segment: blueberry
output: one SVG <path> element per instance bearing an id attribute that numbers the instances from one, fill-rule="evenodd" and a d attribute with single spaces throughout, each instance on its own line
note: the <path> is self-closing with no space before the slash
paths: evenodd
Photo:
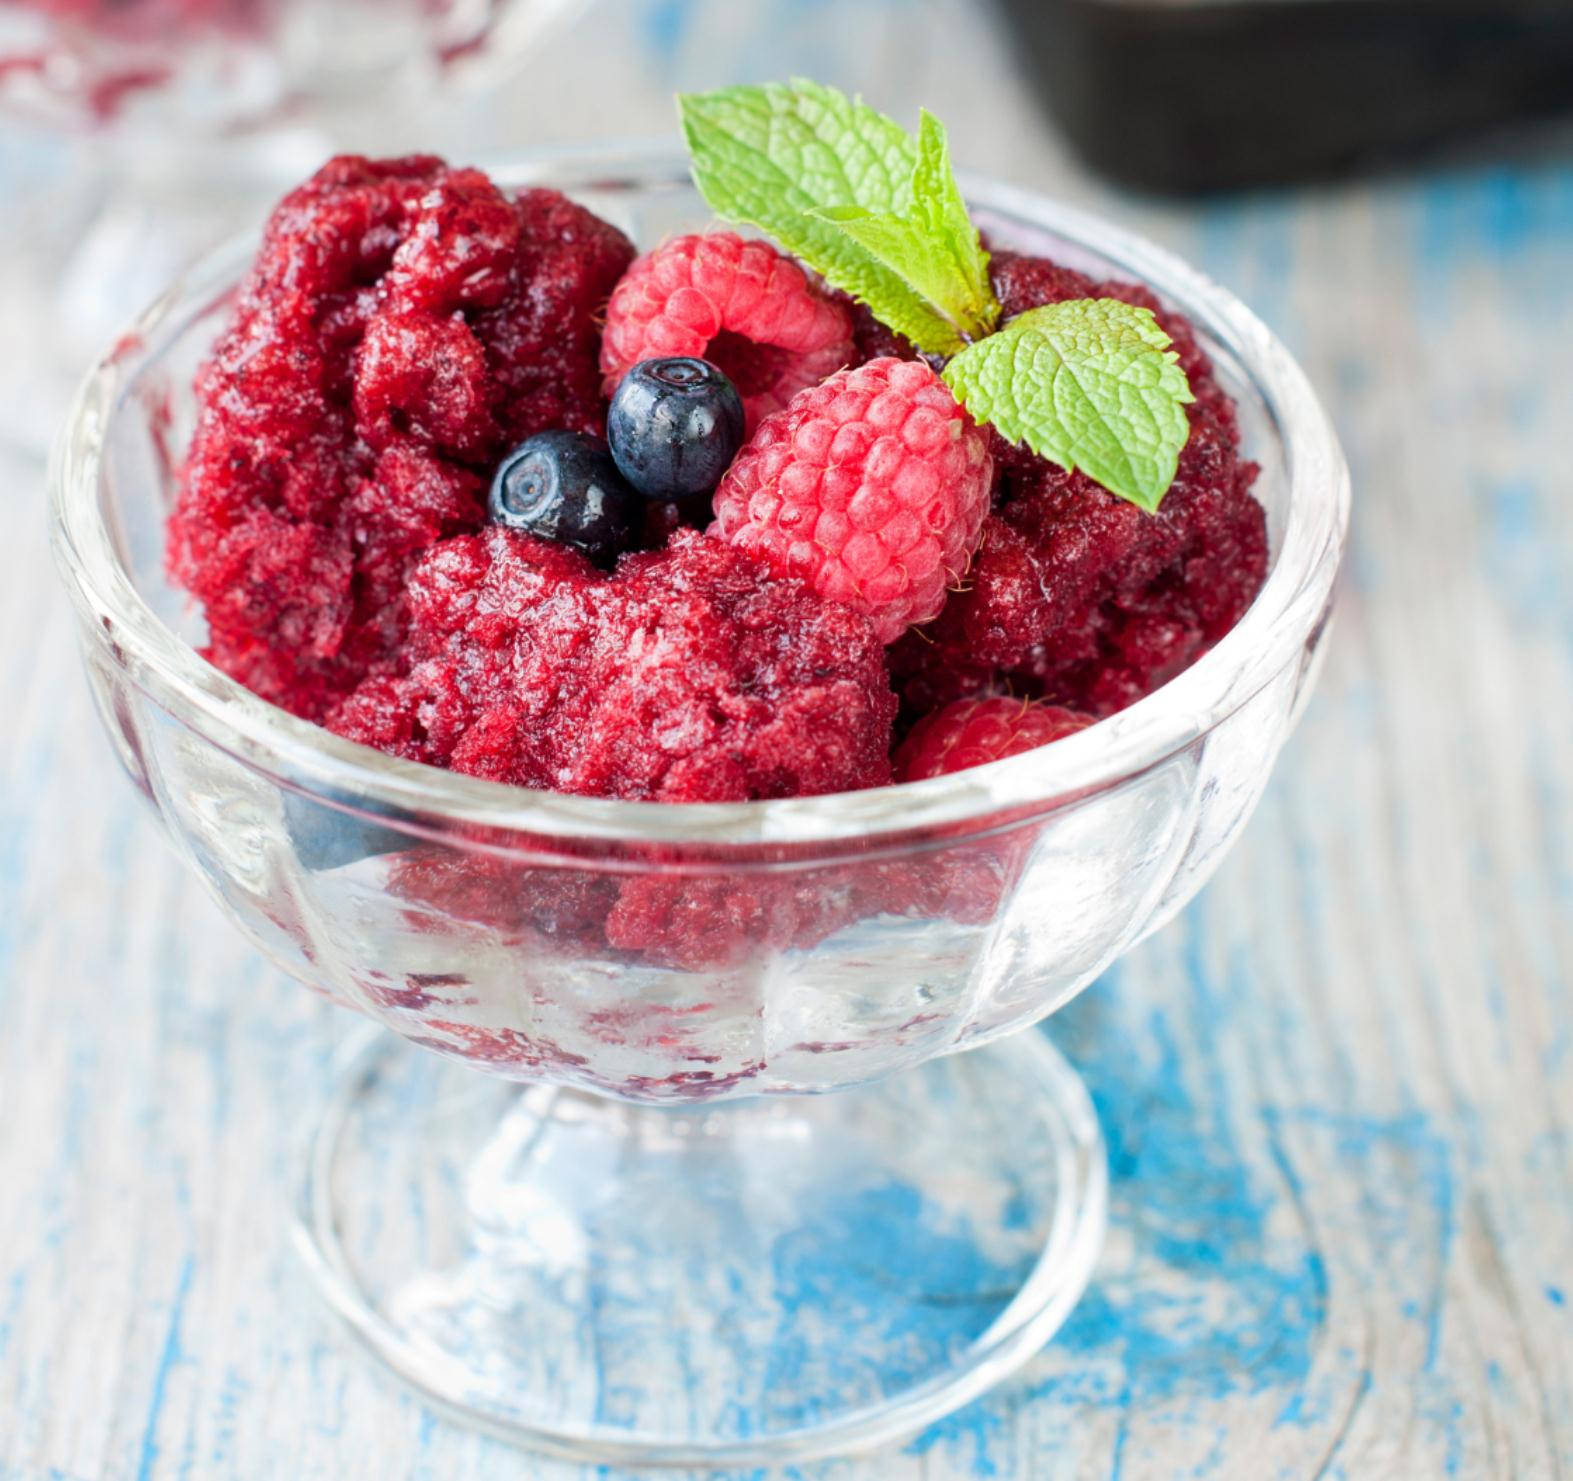
<path id="1" fill-rule="evenodd" d="M 609 569 L 619 554 L 636 546 L 643 502 L 622 478 L 603 440 L 582 433 L 558 430 L 536 434 L 507 455 L 493 479 L 488 502 L 488 518 L 495 524 L 579 548 L 596 565 Z"/>
<path id="2" fill-rule="evenodd" d="M 632 486 L 651 500 L 678 500 L 708 493 L 716 487 L 744 439 L 744 413 L 740 396 L 728 377 L 712 363 L 689 356 L 642 360 L 627 372 L 611 401 L 608 417 L 608 438 L 617 467 Z"/>

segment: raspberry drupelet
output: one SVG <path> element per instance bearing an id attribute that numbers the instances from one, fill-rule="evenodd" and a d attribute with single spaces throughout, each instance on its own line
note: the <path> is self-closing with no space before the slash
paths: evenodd
<path id="1" fill-rule="evenodd" d="M 625 557 L 615 574 L 605 577 L 569 548 L 495 528 L 435 546 L 410 578 L 409 674 L 367 679 L 326 722 L 341 735 L 417 760 L 500 781 L 585 795 L 687 802 L 734 801 L 823 793 L 886 784 L 895 704 L 879 642 L 868 619 L 848 606 L 820 601 L 800 580 L 773 576 L 749 556 L 712 537 L 681 530 L 665 549 Z"/>
<path id="2" fill-rule="evenodd" d="M 169 530 L 169 570 L 207 609 L 210 660 L 262 696 L 306 718 L 319 719 L 364 676 L 396 669 L 406 619 L 405 582 L 416 560 L 436 540 L 481 527 L 486 483 L 501 452 L 528 433 L 559 425 L 599 432 L 605 410 L 599 388 L 597 317 L 634 251 L 622 234 L 553 190 L 530 190 L 507 198 L 478 170 L 453 170 L 426 156 L 382 162 L 341 156 L 288 196 L 274 212 L 225 332 L 198 381 L 199 415 Z"/>
<path id="3" fill-rule="evenodd" d="M 797 262 L 767 243 L 721 231 L 676 237 L 639 258 L 624 276 L 610 302 L 600 357 L 608 397 L 631 366 L 647 358 L 681 356 L 703 358 L 720 368 L 742 396 L 749 430 L 786 405 L 793 395 L 855 359 L 851 315 L 843 299 L 821 288 Z"/>

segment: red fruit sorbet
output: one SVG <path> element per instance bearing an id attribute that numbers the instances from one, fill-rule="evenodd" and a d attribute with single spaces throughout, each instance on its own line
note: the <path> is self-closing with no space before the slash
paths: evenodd
<path id="1" fill-rule="evenodd" d="M 1005 695 L 1100 717 L 1131 703 L 1176 673 L 1229 630 L 1262 585 L 1268 557 L 1264 515 L 1250 492 L 1256 469 L 1239 456 L 1236 417 L 1189 325 L 1135 285 L 1098 283 L 1044 259 L 997 251 L 990 270 L 1006 317 L 1060 298 L 1113 295 L 1151 307 L 1170 334 L 1197 397 L 1177 479 L 1154 516 L 974 425 L 908 346 L 772 248 L 724 233 L 676 239 L 641 259 L 618 230 L 550 189 L 505 195 L 481 174 L 422 157 L 377 162 L 335 159 L 279 206 L 198 388 L 199 417 L 169 528 L 169 570 L 206 608 L 211 661 L 264 697 L 351 738 L 412 759 L 527 787 L 631 799 L 713 802 L 815 794 L 887 784 L 900 736 L 952 702 Z M 651 545 L 602 575 L 571 549 L 485 525 L 485 488 L 505 452 L 529 435 L 550 429 L 603 430 L 603 381 L 680 330 L 709 351 L 781 377 L 756 392 L 796 396 L 738 457 L 718 496 L 719 522 L 708 535 L 656 526 Z M 815 543 L 781 564 L 748 532 L 803 527 L 812 514 Z M 655 931 L 663 902 L 622 898 L 628 944 Z M 796 935 L 801 912 L 771 901 L 786 933 Z"/>
<path id="2" fill-rule="evenodd" d="M 991 277 L 1006 318 L 1042 304 L 1083 297 L 1116 297 L 1150 308 L 1171 338 L 1196 399 L 1188 411 L 1192 430 L 1173 483 L 1155 515 L 1112 495 L 1080 473 L 1070 474 L 994 436 L 995 460 L 1003 471 L 970 575 L 934 623 L 892 649 L 892 667 L 907 710 L 914 719 L 955 698 L 1003 690 L 1102 716 L 1124 708 L 1180 672 L 1230 629 L 1253 600 L 1265 577 L 1269 555 L 1264 512 L 1250 492 L 1258 468 L 1239 456 L 1236 415 L 1190 325 L 1137 284 L 1095 281 L 1045 259 L 998 251 L 992 256 Z"/>
<path id="3" fill-rule="evenodd" d="M 696 802 L 748 800 L 841 791 L 890 781 L 889 747 L 895 707 L 881 647 L 868 620 L 848 606 L 822 601 L 794 577 L 772 578 L 752 558 L 717 539 L 682 530 L 664 550 L 626 557 L 612 577 L 603 576 L 573 550 L 502 529 L 439 544 L 417 568 L 410 583 L 409 674 L 403 678 L 371 678 L 328 718 L 329 726 L 347 737 L 413 759 L 527 787 L 620 798 Z"/>
<path id="4" fill-rule="evenodd" d="M 198 381 L 199 417 L 169 531 L 169 569 L 207 608 L 210 660 L 259 694 L 297 714 L 318 720 L 366 675 L 401 670 L 408 573 L 433 541 L 481 527 L 486 484 L 501 453 L 526 435 L 553 427 L 602 430 L 597 318 L 634 251 L 622 234 L 553 190 L 531 190 L 507 198 L 478 170 L 453 170 L 427 156 L 380 162 L 345 156 L 330 163 L 275 210 L 228 327 Z"/>
<path id="5" fill-rule="evenodd" d="M 256 21 L 270 6 L 269 0 L 8 0 L 20 8 L 41 12 L 75 24 L 119 34 L 140 29 L 145 33 L 158 34 L 158 30 L 172 25 L 208 22 L 241 25 Z"/>

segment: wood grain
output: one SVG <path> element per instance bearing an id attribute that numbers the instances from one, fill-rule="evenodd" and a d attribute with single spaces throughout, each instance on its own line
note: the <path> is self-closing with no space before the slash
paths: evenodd
<path id="1" fill-rule="evenodd" d="M 832 1478 L 1557 1477 L 1573 1474 L 1573 1064 L 1573 376 L 1573 169 L 1566 147 L 1357 183 L 1184 207 L 1112 196 L 1077 172 L 1040 118 L 1005 44 L 965 0 L 606 1 L 554 42 L 524 80 L 439 115 L 385 120 L 383 148 L 432 138 L 460 154 L 667 129 L 671 88 L 800 71 L 855 87 L 901 115 L 923 102 L 949 121 L 956 157 L 1016 181 L 1081 199 L 1187 254 L 1258 308 L 1300 356 L 1344 435 L 1357 487 L 1354 541 L 1338 629 L 1322 685 L 1247 835 L 1199 902 L 1058 1018 L 1050 1030 L 1094 1086 L 1111 1149 L 1116 1220 L 1098 1280 L 1066 1330 L 1024 1376 L 899 1452 L 812 1471 Z M 382 1380 L 317 1310 L 281 1237 L 295 1115 L 317 1095 L 331 1050 L 353 1026 L 259 964 L 159 842 L 100 738 L 45 550 L 40 470 L 19 460 L 0 469 L 10 537 L 0 545 L 0 694 L 0 1477 L 567 1478 L 600 1473 L 538 1461 L 440 1421 Z"/>

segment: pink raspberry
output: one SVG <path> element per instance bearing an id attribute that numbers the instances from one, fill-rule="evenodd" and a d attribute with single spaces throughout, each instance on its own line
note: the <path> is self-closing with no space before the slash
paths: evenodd
<path id="1" fill-rule="evenodd" d="M 796 262 L 763 241 L 747 240 L 729 231 L 677 237 L 637 259 L 623 276 L 610 301 L 600 355 L 604 394 L 611 395 L 627 370 L 647 357 L 701 356 L 725 371 L 743 398 L 748 428 L 785 405 L 795 393 L 855 359 L 850 316 L 845 305 L 820 288 Z"/>
<path id="2" fill-rule="evenodd" d="M 1092 718 L 1066 708 L 997 695 L 955 702 L 927 716 L 914 727 L 893 758 L 898 781 L 906 782 L 925 780 L 1016 755 L 1062 738 L 1086 727 Z"/>
<path id="3" fill-rule="evenodd" d="M 869 615 L 882 642 L 891 643 L 911 625 L 933 619 L 967 568 L 989 507 L 992 465 L 986 438 L 927 363 L 881 357 L 797 393 L 785 410 L 767 418 L 739 454 L 716 492 L 715 506 L 721 535 L 811 585 L 823 598 L 853 605 Z"/>

